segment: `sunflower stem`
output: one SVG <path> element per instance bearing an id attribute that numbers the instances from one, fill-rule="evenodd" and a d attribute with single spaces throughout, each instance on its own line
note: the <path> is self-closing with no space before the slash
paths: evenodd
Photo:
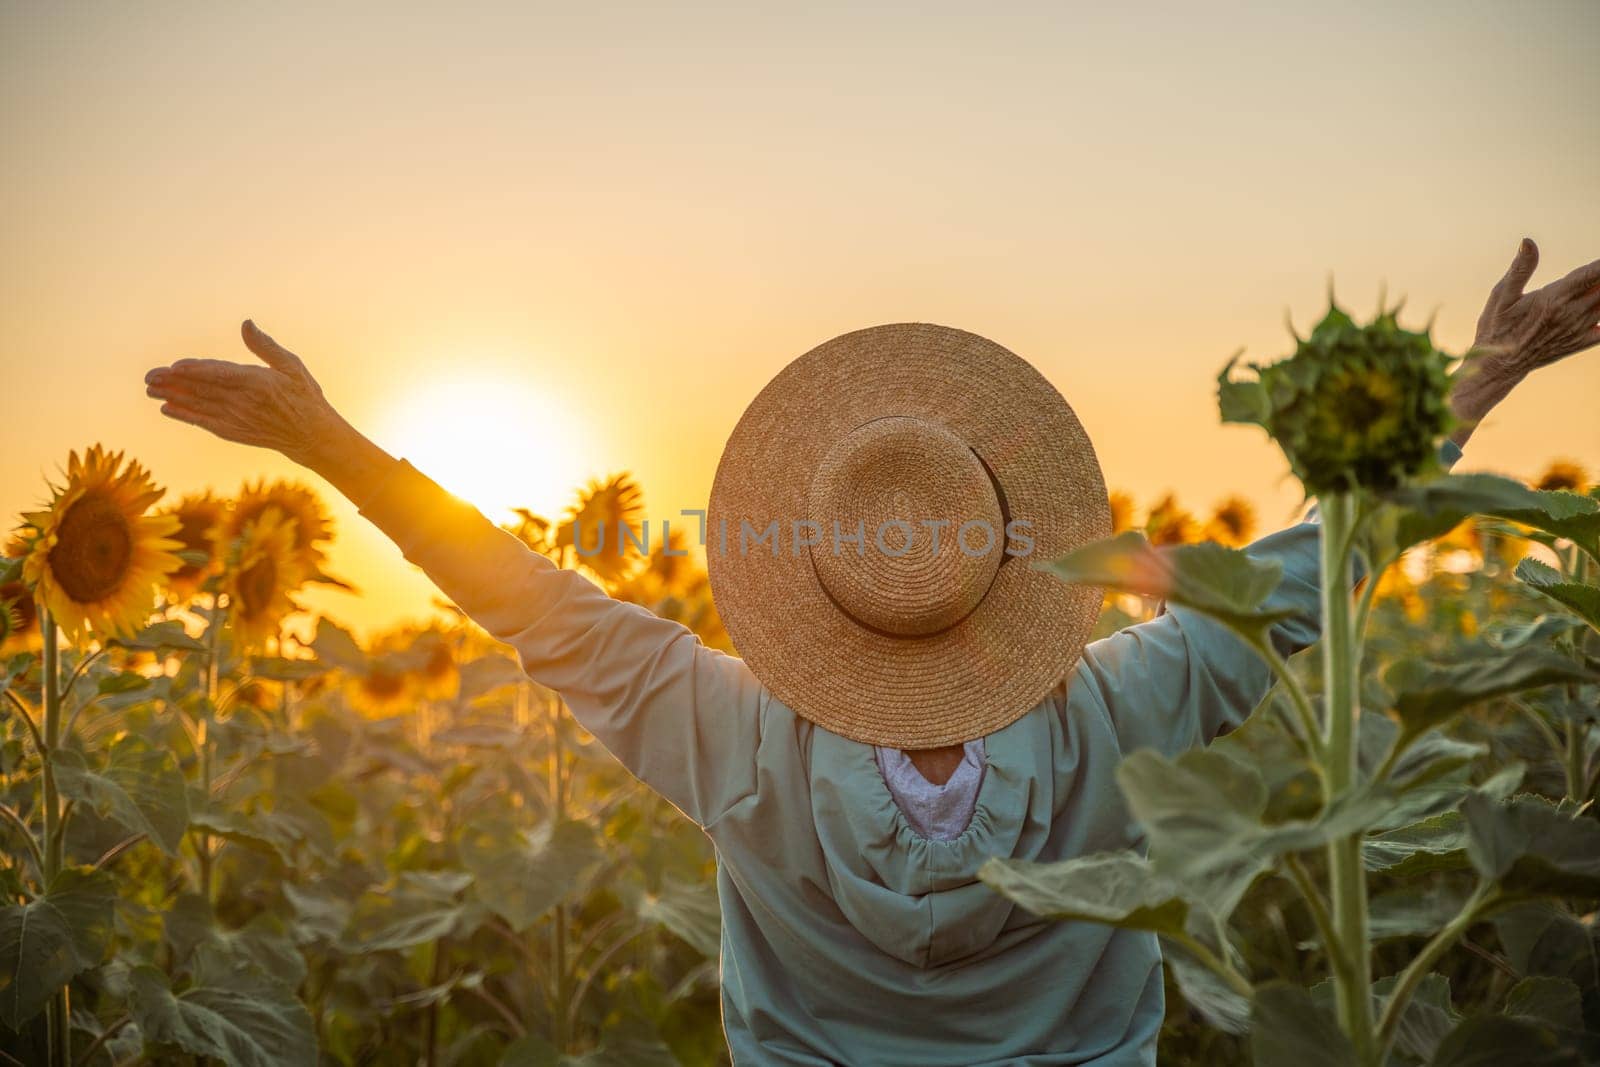
<path id="1" fill-rule="evenodd" d="M 1326 709 L 1324 752 L 1329 804 L 1333 804 L 1356 787 L 1357 766 L 1356 732 L 1359 714 L 1358 654 L 1351 598 L 1351 547 L 1357 511 L 1351 493 L 1328 494 L 1322 501 L 1321 590 L 1323 625 L 1322 645 Z M 1328 846 L 1331 912 L 1340 951 L 1346 963 L 1343 973 L 1334 975 L 1339 1023 L 1355 1047 L 1359 1064 L 1375 1064 L 1375 1046 L 1371 994 L 1371 967 L 1365 875 L 1361 853 L 1362 834 L 1357 832 L 1332 841 Z"/>
<path id="2" fill-rule="evenodd" d="M 566 1052 L 569 1037 L 566 1021 L 568 1016 L 567 915 L 564 903 L 558 903 L 554 910 L 552 936 L 552 1021 L 554 1044 L 558 1052 Z M 563 780 L 561 703 L 552 694 L 547 700 L 550 753 L 551 825 L 554 832 L 565 816 L 565 792 Z"/>
<path id="3" fill-rule="evenodd" d="M 58 655 L 58 626 L 42 601 L 38 607 L 43 643 L 43 671 L 44 707 L 42 788 L 43 796 L 43 890 L 46 894 L 62 868 L 64 852 L 64 838 L 59 796 L 54 769 L 55 754 L 60 740 L 61 712 L 60 669 Z M 48 1062 L 54 1067 L 67 1067 L 71 1060 L 70 1043 L 69 981 L 53 994 L 47 1006 L 47 1030 Z"/>
<path id="4" fill-rule="evenodd" d="M 196 747 L 200 765 L 203 799 L 210 805 L 213 781 L 212 749 L 209 737 L 211 719 L 216 710 L 219 684 L 218 659 L 223 618 L 220 594 L 213 594 L 210 622 L 207 629 L 206 701 L 197 725 Z M 208 902 L 213 900 L 214 880 L 210 834 L 202 830 L 196 838 L 200 875 L 200 893 Z"/>
<path id="5" fill-rule="evenodd" d="M 21 697 L 8 688 L 4 694 L 15 706 L 17 710 L 17 716 L 24 724 L 34 743 L 36 750 L 40 755 L 42 760 L 45 750 L 45 743 L 38 724 L 34 721 L 33 714 Z"/>

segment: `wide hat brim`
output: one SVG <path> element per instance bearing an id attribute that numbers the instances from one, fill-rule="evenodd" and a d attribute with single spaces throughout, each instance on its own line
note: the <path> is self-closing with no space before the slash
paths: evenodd
<path id="1" fill-rule="evenodd" d="M 1068 585 L 1034 565 L 1111 533 L 1110 510 L 1103 476 L 1089 437 L 1066 400 L 1035 368 L 1011 351 L 976 334 L 934 324 L 908 323 L 862 329 L 825 342 L 789 363 L 750 404 L 727 442 L 715 477 L 707 518 L 707 560 L 715 604 L 738 653 L 770 692 L 802 717 L 855 741 L 911 749 L 962 743 L 1007 726 L 1039 703 L 1077 664 L 1101 607 L 1101 589 Z M 935 425 L 964 442 L 988 470 L 1010 517 L 1027 520 L 1031 552 L 1004 557 L 977 604 L 956 623 L 927 636 L 887 633 L 854 618 L 829 595 L 808 552 L 740 551 L 741 522 L 758 531 L 777 519 L 786 538 L 790 519 L 808 517 L 813 477 L 841 439 L 878 420 L 899 416 Z"/>

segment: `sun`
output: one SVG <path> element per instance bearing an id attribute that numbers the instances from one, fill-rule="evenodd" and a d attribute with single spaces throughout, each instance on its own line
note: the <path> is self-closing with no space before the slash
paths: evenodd
<path id="1" fill-rule="evenodd" d="M 385 415 L 382 439 L 391 453 L 408 459 L 416 468 L 496 522 L 513 521 L 512 508 L 523 507 L 556 520 L 584 479 L 586 468 L 581 460 L 583 421 L 559 393 L 542 391 L 526 383 L 483 377 L 425 383 L 399 400 Z"/>

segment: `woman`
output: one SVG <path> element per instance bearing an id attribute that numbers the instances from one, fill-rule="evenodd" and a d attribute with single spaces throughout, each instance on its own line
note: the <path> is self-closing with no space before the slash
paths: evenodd
<path id="1" fill-rule="evenodd" d="M 713 492 L 707 547 L 717 600 L 744 660 L 703 647 L 691 632 L 561 570 L 353 428 L 331 407 L 303 362 L 246 321 L 243 340 L 266 367 L 185 358 L 145 376 L 164 413 L 236 442 L 274 449 L 328 479 L 475 621 L 515 649 L 528 675 L 563 695 L 574 715 L 629 769 L 707 831 L 718 849 L 724 1026 L 736 1064 L 1152 1064 L 1163 1012 L 1160 948 L 1153 934 L 1037 919 L 975 880 L 977 867 L 990 855 L 1049 861 L 1138 842 L 1112 774 L 1124 753 L 1150 745 L 1168 754 L 1206 743 L 1247 716 L 1269 687 L 1268 669 L 1227 630 L 1179 607 L 1093 644 L 1084 642 L 1098 599 L 1016 561 L 1025 539 L 1043 559 L 1107 532 L 1103 483 L 1089 443 L 1064 400 L 1017 357 L 974 335 L 914 323 L 847 334 L 798 359 L 757 397 L 728 444 Z M 1454 381 L 1449 403 L 1461 423 L 1440 458 L 1452 464 L 1475 426 L 1526 374 L 1600 342 L 1600 260 L 1527 294 L 1538 251 L 1526 240 L 1480 317 L 1476 349 Z M 1270 636 L 1284 655 L 1317 638 L 1317 527 L 1305 522 L 1256 541 L 1247 551 L 1285 568 L 1273 605 L 1288 612 Z M 953 550 L 950 534 L 977 521 L 1003 532 L 984 554 Z M 716 531 L 731 520 L 738 549 L 720 549 Z"/>

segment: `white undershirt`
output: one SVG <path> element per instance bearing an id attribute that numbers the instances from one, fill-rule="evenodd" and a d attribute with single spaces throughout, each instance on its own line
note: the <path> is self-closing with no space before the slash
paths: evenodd
<path id="1" fill-rule="evenodd" d="M 891 794 L 913 828 L 924 837 L 937 840 L 948 840 L 959 836 L 971 821 L 986 765 L 984 739 L 980 738 L 965 743 L 962 761 L 943 785 L 936 785 L 925 778 L 903 750 L 874 746 L 877 764 Z"/>

